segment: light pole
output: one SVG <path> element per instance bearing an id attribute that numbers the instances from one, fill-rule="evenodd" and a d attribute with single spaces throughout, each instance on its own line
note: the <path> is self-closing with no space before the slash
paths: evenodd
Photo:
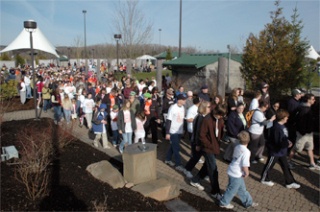
<path id="1" fill-rule="evenodd" d="M 88 70 L 87 55 L 87 51 L 86 47 L 87 49 L 86 42 L 86 12 L 88 11 L 84 10 L 82 11 L 84 15 L 84 48 L 85 64 L 85 70 L 86 74 L 88 74 Z"/>
<path id="2" fill-rule="evenodd" d="M 94 64 L 94 49 L 92 49 L 92 67 Z"/>
<path id="3" fill-rule="evenodd" d="M 227 45 L 228 51 L 228 61 L 227 76 L 227 89 L 229 92 L 229 86 L 230 72 L 230 60 L 231 54 L 230 45 Z"/>
<path id="4" fill-rule="evenodd" d="M 159 29 L 159 48 L 161 51 L 161 33 L 162 29 L 160 27 Z"/>
<path id="5" fill-rule="evenodd" d="M 114 34 L 114 38 L 116 39 L 117 47 L 116 45 L 117 51 L 117 73 L 119 70 L 119 46 L 118 42 L 121 38 L 122 37 L 121 34 Z"/>
<path id="6" fill-rule="evenodd" d="M 34 56 L 33 41 L 32 32 L 34 32 L 35 31 L 37 27 L 37 23 L 36 22 L 32 20 L 27 20 L 29 21 L 24 21 L 24 27 L 26 31 L 30 33 L 30 40 L 31 58 L 33 79 L 33 95 L 34 101 L 35 113 L 35 117 L 36 121 L 38 119 L 37 110 L 37 106 L 36 89 L 36 85 L 35 78 L 36 76 L 34 66 Z"/>
<path id="7" fill-rule="evenodd" d="M 181 57 L 181 43 L 182 29 L 182 0 L 180 0 L 180 12 L 179 27 L 179 57 Z"/>

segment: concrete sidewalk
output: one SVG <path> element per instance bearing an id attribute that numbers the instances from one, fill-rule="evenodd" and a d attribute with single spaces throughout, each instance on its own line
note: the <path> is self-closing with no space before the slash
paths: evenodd
<path id="1" fill-rule="evenodd" d="M 235 206 L 234 211 L 319 211 L 320 200 L 319 199 L 320 185 L 319 171 L 311 170 L 307 169 L 308 161 L 307 155 L 304 153 L 295 157 L 295 160 L 298 165 L 292 172 L 297 182 L 301 184 L 301 188 L 296 190 L 292 189 L 287 189 L 284 185 L 284 178 L 280 167 L 277 163 L 270 174 L 270 178 L 276 183 L 272 188 L 261 184 L 259 181 L 264 164 L 260 163 L 251 165 L 250 175 L 246 180 L 247 189 L 252 196 L 254 201 L 259 203 L 259 206 L 255 208 L 244 209 L 241 204 L 239 198 L 234 198 L 232 202 Z M 181 173 L 170 167 L 163 162 L 165 158 L 166 152 L 169 146 L 169 142 L 163 139 L 159 135 L 160 141 L 158 145 L 157 160 L 157 174 L 158 178 L 165 178 L 180 185 L 181 189 L 210 201 L 215 204 L 210 196 L 210 184 L 205 180 L 200 183 L 205 187 L 205 191 L 201 191 L 189 185 L 189 180 Z M 217 164 L 219 172 L 219 180 L 222 193 L 224 192 L 228 182 L 227 170 L 228 164 L 223 161 L 220 155 L 217 159 Z M 4 114 L 4 121 L 32 119 L 36 116 L 34 110 L 12 112 Z M 88 131 L 85 127 L 80 128 L 77 123 L 71 128 L 73 135 L 82 141 L 93 147 L 92 142 L 88 137 Z M 188 140 L 181 140 L 181 151 L 182 163 L 186 164 L 190 156 L 190 146 Z M 112 149 L 98 149 L 104 152 L 110 157 L 122 161 L 122 158 L 117 149 L 112 146 Z M 49 110 L 48 113 L 41 113 L 41 118 L 53 118 L 53 113 Z M 198 163 L 196 167 L 193 171 L 195 175 L 202 165 Z M 221 143 L 222 154 L 226 144 Z M 61 127 L 67 127 L 70 125 L 62 124 Z M 320 158 L 317 154 L 316 158 Z"/>

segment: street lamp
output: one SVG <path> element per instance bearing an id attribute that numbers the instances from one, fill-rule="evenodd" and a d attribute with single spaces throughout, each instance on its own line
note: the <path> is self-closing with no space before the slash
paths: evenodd
<path id="1" fill-rule="evenodd" d="M 160 27 L 159 29 L 159 47 L 161 50 L 161 33 L 162 29 Z"/>
<path id="2" fill-rule="evenodd" d="M 182 29 L 182 0 L 180 0 L 180 12 L 179 27 L 179 57 L 181 57 L 181 43 Z"/>
<path id="3" fill-rule="evenodd" d="M 37 106 L 36 89 L 36 85 L 35 78 L 36 76 L 34 66 L 34 56 L 33 41 L 32 32 L 34 32 L 35 31 L 37 27 L 37 23 L 36 22 L 32 20 L 27 20 L 29 21 L 24 21 L 24 27 L 26 31 L 30 33 L 30 41 L 31 57 L 33 80 L 33 95 L 34 101 L 35 113 L 35 117 L 36 121 L 38 119 L 37 110 Z"/>
<path id="4" fill-rule="evenodd" d="M 116 39 L 117 47 L 117 73 L 119 70 L 119 46 L 118 42 L 121 38 L 122 37 L 121 34 L 114 34 L 114 38 Z"/>
<path id="5" fill-rule="evenodd" d="M 94 64 L 94 50 L 96 49 L 92 49 L 92 67 Z"/>
<path id="6" fill-rule="evenodd" d="M 85 64 L 85 71 L 87 75 L 88 73 L 88 69 L 87 56 L 87 52 L 86 47 L 87 49 L 86 42 L 86 12 L 88 11 L 84 10 L 82 11 L 84 15 L 84 48 Z"/>
<path id="7" fill-rule="evenodd" d="M 230 71 L 230 62 L 231 52 L 230 45 L 227 45 L 228 51 L 228 61 L 227 76 L 227 88 L 229 91 L 229 85 Z"/>

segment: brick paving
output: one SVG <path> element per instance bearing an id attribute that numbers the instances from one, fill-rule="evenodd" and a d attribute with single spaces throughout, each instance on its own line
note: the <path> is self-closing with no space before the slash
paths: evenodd
<path id="1" fill-rule="evenodd" d="M 284 185 L 284 180 L 280 167 L 277 163 L 270 174 L 270 178 L 276 183 L 273 187 L 269 187 L 260 183 L 259 180 L 264 164 L 260 163 L 251 165 L 250 176 L 245 180 L 248 190 L 252 196 L 254 201 L 260 203 L 257 208 L 244 209 L 241 205 L 239 198 L 234 198 L 232 202 L 235 206 L 234 211 L 319 211 L 320 200 L 319 199 L 320 184 L 319 171 L 307 169 L 308 161 L 306 153 L 295 156 L 295 161 L 298 165 L 292 172 L 297 182 L 301 184 L 301 188 L 296 190 L 292 189 L 287 189 Z M 200 183 L 206 188 L 203 192 L 189 185 L 189 180 L 181 173 L 164 163 L 165 156 L 169 143 L 159 136 L 161 140 L 158 145 L 157 158 L 157 174 L 158 178 L 165 178 L 179 185 L 181 189 L 210 201 L 215 204 L 209 194 L 210 190 L 210 185 L 206 180 Z M 73 125 L 62 124 L 61 126 L 71 131 L 74 136 L 91 146 L 93 141 L 88 138 L 88 131 L 85 127 L 80 128 L 77 123 Z M 227 169 L 228 164 L 224 162 L 220 156 L 218 156 L 217 163 L 219 174 L 220 187 L 223 193 L 228 183 Z M 35 117 L 35 110 L 22 111 L 12 112 L 4 114 L 4 121 L 31 119 Z M 188 140 L 181 140 L 181 150 L 182 162 L 184 165 L 190 156 L 190 149 Z M 122 160 L 121 156 L 116 148 L 113 147 L 107 150 L 101 149 L 98 150 L 105 152 L 108 156 L 117 160 Z M 45 117 L 49 118 L 53 118 L 53 114 L 50 110 L 48 113 L 40 113 L 41 118 Z M 201 168 L 202 164 L 197 164 L 193 172 L 194 175 Z M 227 144 L 222 143 L 222 153 Z M 319 158 L 319 154 L 314 157 Z"/>

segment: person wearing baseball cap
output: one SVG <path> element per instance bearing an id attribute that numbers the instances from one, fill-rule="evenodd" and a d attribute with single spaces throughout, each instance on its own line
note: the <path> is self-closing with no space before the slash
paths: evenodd
<path id="1" fill-rule="evenodd" d="M 201 90 L 199 94 L 198 95 L 199 99 L 200 97 L 200 101 L 206 101 L 210 102 L 210 97 L 208 93 L 208 87 L 207 85 L 203 85 L 201 88 Z"/>
<path id="2" fill-rule="evenodd" d="M 286 125 L 289 134 L 288 139 L 294 144 L 296 140 L 296 115 L 300 108 L 301 103 L 300 100 L 302 96 L 302 92 L 298 89 L 293 89 L 292 92 L 292 96 L 288 101 L 287 106 L 287 110 L 289 113 L 289 117 L 287 122 Z"/>
<path id="3" fill-rule="evenodd" d="M 163 121 L 162 132 L 162 136 L 165 137 L 165 124 L 168 113 L 168 111 L 171 105 L 173 105 L 175 103 L 174 100 L 173 96 L 174 96 L 173 90 L 170 88 L 168 88 L 166 92 L 166 94 L 164 98 L 163 97 L 162 108 L 162 112 L 161 110 Z"/>
<path id="4" fill-rule="evenodd" d="M 177 97 L 177 103 L 173 104 L 169 109 L 168 114 L 166 121 L 166 140 L 170 140 L 170 145 L 166 155 L 165 162 L 167 164 L 171 166 L 175 166 L 175 169 L 182 172 L 185 172 L 185 168 L 183 167 L 181 163 L 180 150 L 180 140 L 181 136 L 183 133 L 183 127 L 185 114 L 185 110 L 184 105 L 187 97 L 183 94 L 179 94 Z M 176 158 L 175 159 L 175 163 L 172 162 L 172 157 Z"/>

